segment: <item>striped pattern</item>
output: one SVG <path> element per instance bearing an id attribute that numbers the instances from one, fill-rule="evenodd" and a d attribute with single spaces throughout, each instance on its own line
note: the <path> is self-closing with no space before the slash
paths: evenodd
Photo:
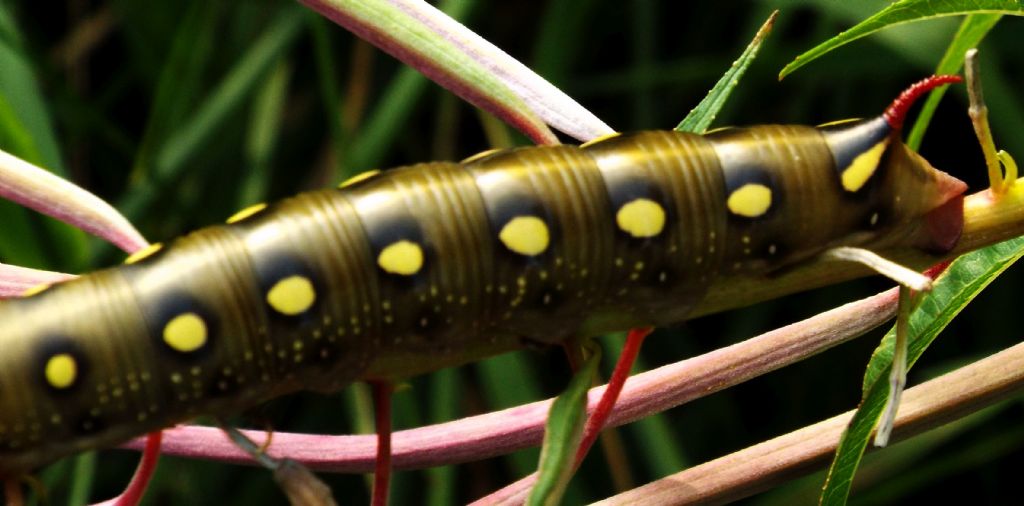
<path id="1" fill-rule="evenodd" d="M 885 123 L 875 120 L 822 128 L 770 126 L 723 130 L 705 137 L 666 131 L 616 135 L 586 145 L 527 148 L 485 153 L 461 163 L 429 163 L 358 176 L 340 186 L 241 211 L 224 223 L 133 255 L 125 264 L 46 289 L 32 296 L 0 302 L 0 475 L 15 475 L 81 449 L 104 446 L 204 413 L 230 413 L 297 389 L 333 391 L 354 380 L 414 374 L 519 347 L 525 342 L 555 343 L 574 333 L 681 321 L 719 275 L 759 276 L 815 255 L 826 246 L 892 240 L 885 233 L 944 202 L 942 175 L 894 141 Z"/>

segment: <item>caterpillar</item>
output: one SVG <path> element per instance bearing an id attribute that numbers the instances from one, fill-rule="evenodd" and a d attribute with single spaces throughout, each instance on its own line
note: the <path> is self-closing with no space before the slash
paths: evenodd
<path id="1" fill-rule="evenodd" d="M 702 135 L 663 131 L 617 134 L 578 146 L 548 146 L 484 152 L 458 163 L 438 162 L 365 173 L 336 187 L 246 208 L 226 221 L 132 255 L 123 264 L 0 302 L 0 476 L 16 476 L 68 454 L 104 446 L 202 414 L 231 413 L 294 390 L 334 391 L 353 381 L 416 374 L 522 346 L 523 342 L 556 343 L 573 334 L 682 321 L 718 275 L 767 276 L 842 244 L 874 248 L 900 243 L 942 252 L 959 238 L 963 182 L 935 169 L 898 140 L 905 108 L 924 90 L 955 79 L 947 76 L 925 80 L 911 88 L 878 118 L 813 127 L 772 125 L 725 129 Z"/>

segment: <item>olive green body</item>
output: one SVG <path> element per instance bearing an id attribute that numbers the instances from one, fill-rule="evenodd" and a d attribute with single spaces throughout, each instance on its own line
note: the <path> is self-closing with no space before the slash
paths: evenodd
<path id="1" fill-rule="evenodd" d="M 109 445 L 198 415 L 235 412 L 298 388 L 332 392 L 355 380 L 414 374 L 514 348 L 525 342 L 555 343 L 575 333 L 682 321 L 719 274 L 763 276 L 840 244 L 872 245 L 900 240 L 885 233 L 916 219 L 950 198 L 950 180 L 893 139 L 884 123 L 874 120 L 838 130 L 778 125 L 729 130 L 706 136 L 654 131 L 615 137 L 589 145 L 525 148 L 503 151 L 457 163 L 431 163 L 396 169 L 335 189 L 311 192 L 252 211 L 228 224 L 201 229 L 128 264 L 53 286 L 33 296 L 0 302 L 0 476 L 16 475 L 75 451 Z M 885 146 L 865 181 L 851 189 L 841 176 L 860 154 L 880 145 Z"/>

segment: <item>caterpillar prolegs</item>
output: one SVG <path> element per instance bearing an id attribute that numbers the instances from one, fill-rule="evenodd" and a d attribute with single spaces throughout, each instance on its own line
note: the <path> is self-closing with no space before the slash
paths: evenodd
<path id="1" fill-rule="evenodd" d="M 767 276 L 840 244 L 873 248 L 900 243 L 932 250 L 948 250 L 959 237 L 963 183 L 931 167 L 898 140 L 899 121 L 919 88 L 876 119 L 818 127 L 772 125 L 727 129 L 705 135 L 653 131 L 612 136 L 579 146 L 534 147 L 483 153 L 458 163 L 428 163 L 363 175 L 340 186 L 242 210 L 222 225 L 207 228 L 131 256 L 123 266 L 103 270 L 0 305 L 0 476 L 16 475 L 70 453 L 111 444 L 201 414 L 231 413 L 296 389 L 333 391 L 357 379 L 391 378 L 452 365 L 533 342 L 556 343 L 569 335 L 682 321 L 718 275 Z"/>

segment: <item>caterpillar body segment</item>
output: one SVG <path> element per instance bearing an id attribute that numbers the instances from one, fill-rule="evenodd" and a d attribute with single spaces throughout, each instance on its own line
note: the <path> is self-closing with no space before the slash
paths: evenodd
<path id="1" fill-rule="evenodd" d="M 764 276 L 838 245 L 878 246 L 906 242 L 933 250 L 951 247 L 959 233 L 957 199 L 966 187 L 906 149 L 885 116 L 872 120 L 820 128 L 772 125 L 723 130 L 703 136 L 674 132 L 624 134 L 586 145 L 524 148 L 496 152 L 457 163 L 420 164 L 360 178 L 334 189 L 310 192 L 277 203 L 245 209 L 228 221 L 132 256 L 127 264 L 54 286 L 32 296 L 0 302 L 0 476 L 15 476 L 75 451 L 104 446 L 199 415 L 234 412 L 296 389 L 335 391 L 353 380 L 391 378 L 440 368 L 518 347 L 524 340 L 552 343 L 573 334 L 681 321 L 719 276 Z"/>

